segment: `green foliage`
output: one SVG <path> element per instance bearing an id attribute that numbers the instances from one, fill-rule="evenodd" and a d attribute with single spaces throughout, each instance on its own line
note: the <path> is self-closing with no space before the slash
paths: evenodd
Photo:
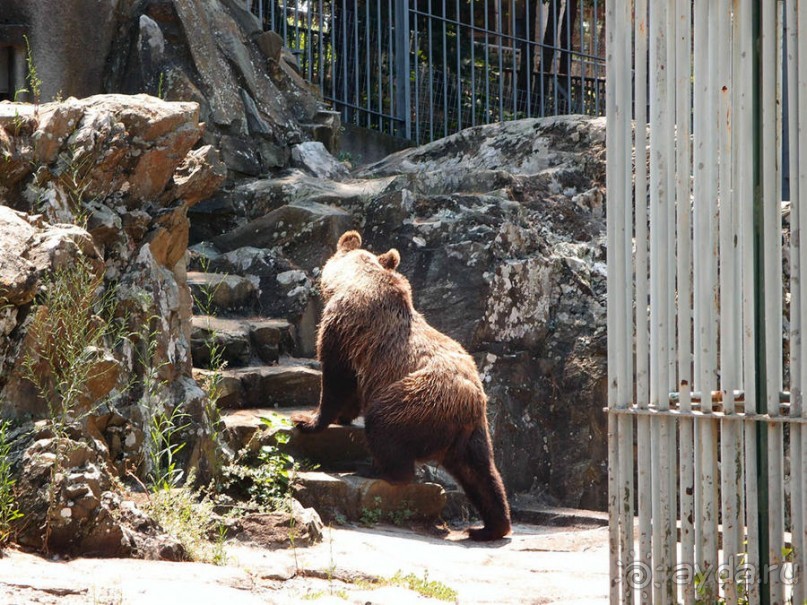
<path id="1" fill-rule="evenodd" d="M 159 75 L 157 93 L 157 97 L 165 101 L 166 92 L 164 88 L 165 80 L 165 72 L 161 71 Z"/>
<path id="2" fill-rule="evenodd" d="M 82 258 L 54 272 L 44 281 L 43 290 L 28 333 L 29 341 L 36 346 L 26 351 L 22 360 L 23 376 L 33 384 L 39 396 L 47 403 L 51 422 L 56 433 L 62 434 L 66 426 L 96 408 L 99 402 L 86 402 L 88 382 L 112 370 L 111 366 L 100 363 L 106 345 L 116 343 L 121 339 L 121 326 L 112 320 L 115 310 L 115 288 L 103 289 L 103 277 L 97 274 L 88 260 Z"/>
<path id="3" fill-rule="evenodd" d="M 211 427 L 216 431 L 222 421 L 217 403 L 221 396 L 222 392 L 223 373 L 227 366 L 227 362 L 224 358 L 224 349 L 218 341 L 218 334 L 211 329 L 208 322 L 208 333 L 205 344 L 208 354 L 208 366 L 210 371 L 204 374 L 200 382 L 200 386 L 208 396 L 205 405 L 205 412 Z M 219 285 L 206 284 L 194 298 L 195 305 L 205 316 L 209 317 L 213 314 L 215 309 L 214 298 Z M 203 272 L 208 272 L 210 262 L 205 258 L 201 258 L 201 267 Z M 219 441 L 219 436 L 216 432 L 214 439 Z"/>
<path id="4" fill-rule="evenodd" d="M 456 601 L 458 595 L 456 591 L 445 584 L 428 578 L 428 571 L 424 571 L 423 578 L 419 577 L 412 573 L 404 575 L 399 571 L 393 576 L 384 582 L 387 584 L 407 588 L 427 597 L 434 598 L 440 600 L 452 602 Z"/>
<path id="5" fill-rule="evenodd" d="M 280 508 L 291 494 L 299 467 L 293 457 L 281 450 L 280 446 L 287 444 L 290 438 L 288 433 L 277 429 L 274 435 L 276 445 L 263 445 L 258 452 L 258 465 L 252 478 L 253 484 L 249 491 L 250 495 L 256 502 L 274 509 Z M 290 428 L 290 422 L 276 413 L 269 417 L 262 417 L 261 422 L 272 429 Z"/>
<path id="6" fill-rule="evenodd" d="M 170 415 L 161 410 L 153 414 L 146 429 L 147 446 L 145 450 L 147 458 L 148 478 L 150 489 L 154 492 L 171 489 L 179 485 L 183 477 L 183 471 L 178 465 L 177 456 L 185 446 L 185 442 L 178 442 L 178 435 L 190 426 L 190 415 L 176 407 Z"/>
<path id="7" fill-rule="evenodd" d="M 226 563 L 226 553 L 224 547 L 226 528 L 215 516 L 212 502 L 206 498 L 202 498 L 200 492 L 191 490 L 187 485 L 179 488 L 157 490 L 150 496 L 148 511 L 166 532 L 175 537 L 183 547 L 189 560 L 222 565 Z M 188 484 L 192 483 L 193 478 L 189 476 Z M 208 537 L 212 534 L 216 534 L 213 540 Z"/>
<path id="8" fill-rule="evenodd" d="M 30 90 L 33 96 L 33 100 L 35 104 L 39 104 L 41 97 L 41 91 L 42 81 L 38 74 L 33 58 L 32 50 L 27 35 L 23 35 L 26 46 L 27 79 Z"/>
<path id="9" fill-rule="evenodd" d="M 264 445 L 254 455 L 242 450 L 234 463 L 224 468 L 223 473 L 222 490 L 238 498 L 244 498 L 261 508 L 271 510 L 279 510 L 286 506 L 293 491 L 300 465 L 293 457 L 282 450 L 282 446 L 289 442 L 289 434 L 284 429 L 290 428 L 291 422 L 275 413 L 270 416 L 261 418 L 262 423 L 275 431 L 273 435 L 275 443 Z"/>
<path id="10" fill-rule="evenodd" d="M 414 512 L 409 507 L 409 503 L 403 502 L 400 509 L 390 512 L 388 516 L 391 522 L 398 527 L 408 524 L 406 523 L 414 516 Z"/>
<path id="11" fill-rule="evenodd" d="M 12 473 L 10 458 L 11 443 L 10 436 L 10 423 L 6 421 L 0 421 L 0 549 L 9 542 L 11 535 L 11 524 L 24 515 L 17 508 L 14 489 L 15 483 Z"/>
<path id="12" fill-rule="evenodd" d="M 381 497 L 377 496 L 374 499 L 375 506 L 372 508 L 363 507 L 359 521 L 362 525 L 369 526 L 373 526 L 380 522 L 383 516 L 383 512 L 380 507 L 381 501 Z"/>

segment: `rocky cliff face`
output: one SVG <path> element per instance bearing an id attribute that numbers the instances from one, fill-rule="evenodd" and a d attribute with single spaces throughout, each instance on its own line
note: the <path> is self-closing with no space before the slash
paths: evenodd
<path id="1" fill-rule="evenodd" d="M 190 337 L 191 296 L 186 281 L 186 250 L 188 238 L 188 208 L 218 188 L 227 170 L 210 146 L 195 147 L 204 134 L 196 103 L 168 103 L 149 97 L 102 96 L 42 105 L 0 104 L 0 347 L 0 414 L 26 428 L 34 444 L 15 461 L 24 469 L 22 492 L 30 495 L 21 542 L 38 545 L 47 526 L 52 547 L 73 551 L 99 550 L 110 555 L 132 551 L 133 543 L 108 537 L 115 497 L 107 496 L 114 479 L 129 471 L 146 472 L 149 420 L 179 408 L 195 419 L 180 437 L 188 443 L 186 461 L 208 476 L 215 462 L 213 432 L 204 394 L 191 376 Z M 52 472 L 58 452 L 69 462 L 58 473 Z M 67 299 L 66 313 L 59 315 L 58 291 Z M 47 494 L 57 502 L 34 503 Z M 47 510 L 61 512 L 46 522 Z M 34 480 L 45 478 L 48 488 Z"/>
<path id="2" fill-rule="evenodd" d="M 259 306 L 264 312 L 292 320 L 304 354 L 311 354 L 319 303 L 315 286 L 319 268 L 332 251 L 339 235 L 348 228 L 359 228 L 370 248 L 380 252 L 396 246 L 402 254 L 401 270 L 412 283 L 416 306 L 434 326 L 460 341 L 475 357 L 490 397 L 490 417 L 499 467 L 510 492 L 533 491 L 552 503 L 589 508 L 604 508 L 606 489 L 606 436 L 604 416 L 606 377 L 605 306 L 604 120 L 575 117 L 528 120 L 474 128 L 421 148 L 399 152 L 351 177 L 331 171 L 330 179 L 322 175 L 327 156 L 307 159 L 273 178 L 244 181 L 193 208 L 191 240 L 207 240 L 193 247 L 194 253 L 210 259 L 211 266 L 252 277 L 260 287 Z"/>
<path id="3" fill-rule="evenodd" d="M 244 8 L 244 3 L 236 0 L 152 0 L 131 3 L 120 22 L 104 82 L 105 91 L 134 94 L 142 91 L 168 100 L 195 101 L 200 105 L 201 119 L 208 125 L 203 140 L 219 149 L 232 177 L 266 175 L 270 170 L 288 165 L 295 146 L 313 137 L 335 151 L 340 127 L 338 113 L 326 111 L 315 88 L 299 75 L 294 56 L 283 47 L 281 38 L 273 32 L 264 32 L 258 18 Z"/>

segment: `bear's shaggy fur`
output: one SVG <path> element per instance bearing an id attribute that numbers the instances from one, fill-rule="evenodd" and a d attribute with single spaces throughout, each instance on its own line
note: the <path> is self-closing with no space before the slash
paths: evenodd
<path id="1" fill-rule="evenodd" d="M 431 460 L 441 464 L 456 478 L 484 521 L 484 528 L 469 530 L 472 540 L 496 540 L 508 534 L 511 528 L 509 508 L 501 478 L 495 466 L 486 417 L 486 397 L 474 362 L 461 345 L 431 327 L 413 307 L 409 281 L 395 270 L 401 258 L 395 249 L 378 256 L 360 248 L 361 236 L 352 230 L 341 236 L 336 252 L 322 270 L 321 291 L 326 304 L 318 333 L 318 355 L 322 368 L 322 389 L 319 407 L 314 413 L 297 415 L 292 419 L 302 432 L 321 432 L 333 421 L 348 423 L 363 412 L 367 439 L 379 476 L 392 483 L 405 483 L 414 479 L 416 461 Z"/>

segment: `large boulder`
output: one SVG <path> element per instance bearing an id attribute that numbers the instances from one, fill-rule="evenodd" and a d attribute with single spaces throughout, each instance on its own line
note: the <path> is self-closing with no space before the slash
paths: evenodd
<path id="1" fill-rule="evenodd" d="M 234 0 L 170 0 L 166 2 L 136 2 L 124 12 L 110 55 L 105 81 L 106 90 L 135 94 L 142 91 L 170 100 L 189 100 L 199 103 L 202 121 L 208 123 L 204 141 L 219 149 L 232 178 L 256 177 L 290 164 L 293 146 L 313 137 L 326 141 L 334 153 L 338 143 L 339 121 L 325 111 L 317 90 L 296 73 L 276 34 L 263 32 L 259 19 Z M 330 154 L 326 151 L 317 155 L 321 166 L 328 162 Z M 339 170 L 330 157 L 331 170 Z M 323 128 L 330 134 L 322 136 Z"/>
<path id="2" fill-rule="evenodd" d="M 26 483 L 21 498 L 46 489 L 87 505 L 68 512 L 64 505 L 50 521 L 53 548 L 76 552 L 89 548 L 120 555 L 121 531 L 109 525 L 113 507 L 105 493 L 115 488 L 105 477 L 122 477 L 128 472 L 148 473 L 149 422 L 163 413 L 169 417 L 178 409 L 193 420 L 176 435 L 187 443 L 181 461 L 198 469 L 201 478 L 209 477 L 217 464 L 217 444 L 205 397 L 191 375 L 191 295 L 187 281 L 188 208 L 213 193 L 225 178 L 226 169 L 210 146 L 193 149 L 201 140 L 204 130 L 196 103 L 169 103 L 153 97 L 108 95 L 41 105 L 0 104 L 0 154 L 9 159 L 0 163 L 0 334 L 0 416 L 19 424 L 38 420 L 54 427 L 54 435 L 35 444 L 37 453 L 12 461 L 17 466 L 32 469 L 25 481 L 51 476 L 45 461 L 59 461 L 64 432 L 93 445 L 85 464 L 74 465 L 89 479 L 78 482 L 90 486 L 79 494 L 69 483 L 47 486 Z M 42 507 L 35 502 L 20 502 L 21 507 Z M 60 291 L 69 304 L 53 297 Z M 51 502 L 43 515 L 54 515 Z"/>

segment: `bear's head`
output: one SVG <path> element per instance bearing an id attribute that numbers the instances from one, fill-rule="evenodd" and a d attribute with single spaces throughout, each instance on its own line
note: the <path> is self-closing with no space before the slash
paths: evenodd
<path id="1" fill-rule="evenodd" d="M 394 273 L 400 262 L 400 253 L 394 248 L 378 256 L 361 248 L 362 240 L 360 234 L 355 231 L 347 231 L 340 237 L 335 254 L 329 259 L 323 268 L 320 287 L 323 297 L 326 301 L 336 292 L 342 288 L 357 284 L 362 278 L 373 279 Z"/>

